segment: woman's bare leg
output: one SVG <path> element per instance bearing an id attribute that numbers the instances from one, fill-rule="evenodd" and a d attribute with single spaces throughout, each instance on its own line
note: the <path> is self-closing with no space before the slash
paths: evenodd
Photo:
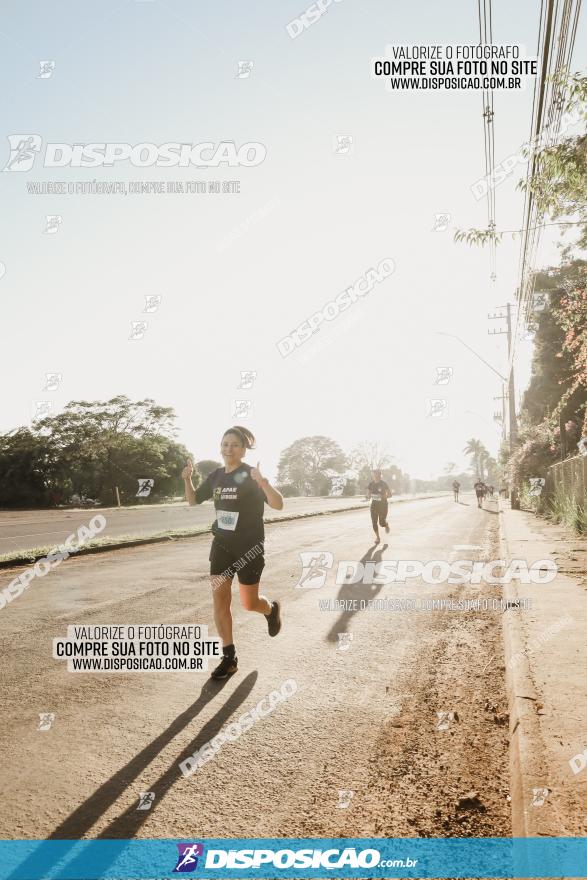
<path id="1" fill-rule="evenodd" d="M 243 608 L 248 611 L 255 611 L 266 616 L 270 614 L 271 610 L 271 604 L 265 596 L 259 596 L 259 589 L 260 583 L 252 585 L 246 585 L 239 583 L 240 599 Z"/>
<path id="2" fill-rule="evenodd" d="M 214 607 L 214 618 L 218 635 L 221 638 L 223 647 L 233 644 L 231 602 L 231 594 L 232 578 L 221 578 L 217 576 L 212 578 L 212 591 Z"/>

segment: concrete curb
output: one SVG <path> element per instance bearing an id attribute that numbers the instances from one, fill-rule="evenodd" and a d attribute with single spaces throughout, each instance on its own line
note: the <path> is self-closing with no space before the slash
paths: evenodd
<path id="1" fill-rule="evenodd" d="M 77 551 L 71 552 L 69 558 L 75 558 L 85 555 L 115 551 L 121 549 L 127 549 L 152 544 L 184 540 L 211 533 L 211 527 L 198 529 L 179 535 L 164 535 L 125 540 L 104 545 L 99 545 L 84 547 Z M 364 503 L 342 508 L 296 514 L 280 517 L 275 517 L 265 521 L 265 526 L 292 520 L 329 515 L 368 508 L 368 503 Z M 24 567 L 28 567 L 46 556 L 45 552 L 38 554 L 32 553 L 24 559 L 0 560 L 0 570 Z M 441 497 L 445 497 L 446 492 L 439 495 L 425 496 L 400 499 L 391 503 L 398 504 Z"/>
<path id="2" fill-rule="evenodd" d="M 533 788 L 547 788 L 549 776 L 544 744 L 537 711 L 539 701 L 525 649 L 526 645 L 520 613 L 514 609 L 507 609 L 502 616 L 502 624 L 506 670 L 505 680 L 509 709 L 509 725 L 510 745 L 509 762 L 512 820 L 512 833 L 514 837 L 558 837 L 562 831 L 551 810 L 544 810 L 532 805 Z M 503 500 L 499 499 L 499 530 L 500 558 L 507 560 L 511 558 L 503 513 Z M 509 584 L 503 584 L 504 600 L 514 602 L 519 599 L 516 581 L 512 580 Z"/>

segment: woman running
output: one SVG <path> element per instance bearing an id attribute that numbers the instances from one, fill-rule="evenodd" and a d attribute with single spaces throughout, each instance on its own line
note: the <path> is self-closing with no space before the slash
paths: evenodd
<path id="1" fill-rule="evenodd" d="M 391 497 L 391 491 L 387 483 L 381 479 L 382 471 L 378 469 L 373 471 L 373 481 L 367 486 L 367 495 L 371 502 L 371 508 L 370 508 L 372 524 L 375 535 L 375 544 L 380 543 L 378 524 L 385 528 L 387 534 L 390 530 L 387 522 L 388 506 L 388 498 Z"/>
<path id="2" fill-rule="evenodd" d="M 244 609 L 265 615 L 270 636 L 276 636 L 281 628 L 280 604 L 259 595 L 259 584 L 264 564 L 264 532 L 263 515 L 265 502 L 273 509 L 283 509 L 283 497 L 260 472 L 242 461 L 247 450 L 255 447 L 255 438 L 247 428 L 234 425 L 223 434 L 220 453 L 226 465 L 215 470 L 195 490 L 192 482 L 193 466 L 191 460 L 181 473 L 185 483 L 186 498 L 191 506 L 213 498 L 216 511 L 216 519 L 212 526 L 213 538 L 209 559 L 216 628 L 223 644 L 223 659 L 210 675 L 217 680 L 225 679 L 237 671 L 238 665 L 232 630 L 231 591 L 233 577 L 237 572 L 241 603 Z"/>

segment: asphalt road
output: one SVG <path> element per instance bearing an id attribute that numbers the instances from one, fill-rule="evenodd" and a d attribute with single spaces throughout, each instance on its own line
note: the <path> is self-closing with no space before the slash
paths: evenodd
<path id="1" fill-rule="evenodd" d="M 144 537 L 169 530 L 205 528 L 211 525 L 215 517 L 212 501 L 191 507 L 184 503 L 127 508 L 100 508 L 65 510 L 19 511 L 0 511 L 0 555 L 7 552 L 56 545 L 63 541 L 82 525 L 86 525 L 98 511 L 106 518 L 107 524 L 100 537 L 120 538 L 124 536 L 139 536 Z M 285 511 L 275 511 L 266 506 L 265 512 L 267 521 L 279 516 L 347 508 L 362 503 L 363 496 L 352 498 L 287 498 Z M 409 497 L 399 495 L 398 499 Z"/>
<path id="2" fill-rule="evenodd" d="M 484 585 L 373 584 L 335 585 L 333 572 L 339 560 L 443 560 L 496 558 L 497 509 L 494 503 L 479 511 L 470 495 L 457 505 L 447 498 L 407 502 L 392 509 L 387 543 L 373 548 L 367 510 L 270 525 L 263 593 L 281 599 L 284 616 L 283 632 L 270 640 L 263 617 L 242 610 L 234 589 L 233 608 L 240 671 L 224 684 L 210 682 L 206 673 L 168 672 L 99 674 L 66 672 L 65 662 L 52 659 L 52 638 L 64 636 L 68 624 L 193 623 L 213 625 L 207 566 L 209 536 L 68 560 L 0 611 L 3 796 L 0 800 L 0 824 L 5 838 L 155 837 L 506 836 L 510 833 L 506 706 L 499 611 L 450 611 L 320 610 L 325 600 L 464 597 L 500 596 L 500 587 Z M 189 778 L 181 775 L 178 763 L 288 680 L 296 681 L 297 691 Z M 299 589 L 301 551 L 333 553 L 335 563 L 321 589 Z M 139 792 L 155 792 L 152 809 L 137 810 Z M 40 712 L 56 714 L 50 730 L 38 731 Z M 340 633 L 352 635 L 348 651 L 340 650 Z M 439 727 L 439 712 L 454 713 L 445 727 Z"/>

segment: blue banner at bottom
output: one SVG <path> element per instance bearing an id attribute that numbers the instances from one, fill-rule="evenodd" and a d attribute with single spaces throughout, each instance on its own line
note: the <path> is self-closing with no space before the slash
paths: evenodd
<path id="1" fill-rule="evenodd" d="M 587 876 L 587 838 L 348 838 L 212 839 L 183 838 L 179 839 L 89 840 L 24 840 L 0 841 L 0 880 L 78 880 L 172 878 L 183 875 L 187 878 L 423 878 L 582 878 Z"/>

